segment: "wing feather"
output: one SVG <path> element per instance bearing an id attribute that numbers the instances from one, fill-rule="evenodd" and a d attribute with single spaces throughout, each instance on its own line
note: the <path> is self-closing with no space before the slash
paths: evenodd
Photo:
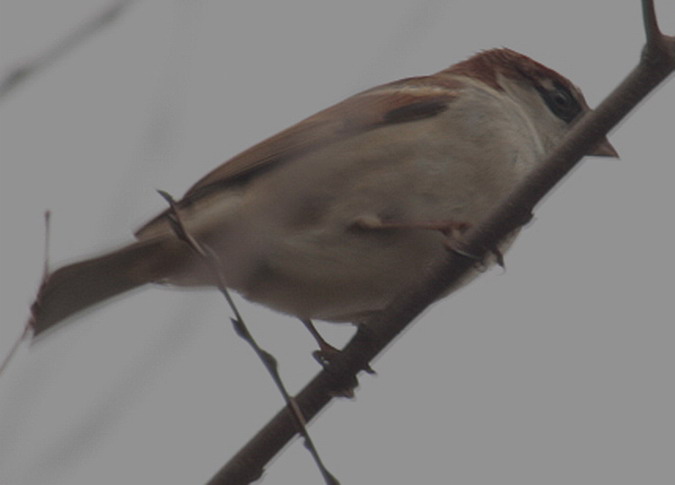
<path id="1" fill-rule="evenodd" d="M 450 102 L 457 96 L 457 91 L 463 86 L 460 81 L 441 75 L 434 75 L 400 80 L 371 89 L 351 97 L 308 118 L 255 145 L 222 164 L 202 178 L 189 189 L 179 203 L 181 207 L 189 206 L 214 191 L 246 183 L 261 172 L 272 169 L 297 157 L 305 155 L 316 149 L 374 129 L 393 124 L 404 123 L 435 116 L 446 110 Z M 138 230 L 135 236 L 143 238 L 166 214 L 166 210 Z"/>

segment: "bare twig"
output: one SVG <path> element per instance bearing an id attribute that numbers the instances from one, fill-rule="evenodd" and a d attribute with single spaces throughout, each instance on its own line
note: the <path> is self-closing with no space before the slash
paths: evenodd
<path id="1" fill-rule="evenodd" d="M 29 340 L 32 335 L 32 327 L 30 318 L 26 323 L 22 333 L 15 342 L 6 356 L 0 365 L 0 376 L 3 374 L 22 342 Z M 46 210 L 44 214 L 45 230 L 44 248 L 43 271 L 41 282 L 42 285 L 46 281 L 49 275 L 49 258 L 50 236 L 50 228 L 51 212 Z"/>
<path id="2" fill-rule="evenodd" d="M 50 238 L 51 232 L 50 228 L 51 218 L 51 211 L 48 210 L 44 212 L 45 228 L 44 253 L 43 260 L 43 268 L 42 281 L 45 281 L 49 275 L 50 269 L 49 256 Z"/>
<path id="3" fill-rule="evenodd" d="M 56 43 L 46 51 L 35 58 L 16 67 L 5 76 L 0 83 L 0 99 L 7 95 L 10 91 L 69 52 L 81 44 L 86 40 L 119 17 L 125 8 L 131 4 L 134 0 L 116 0 L 109 6 L 78 28 L 70 33 L 60 41 Z"/>
<path id="4" fill-rule="evenodd" d="M 251 346 L 269 373 L 286 403 L 286 415 L 294 421 L 296 431 L 300 433 L 304 440 L 305 445 L 318 467 L 327 485 L 339 485 L 338 481 L 327 469 L 323 463 L 313 442 L 306 428 L 306 420 L 297 404 L 287 391 L 279 373 L 276 359 L 268 352 L 261 348 L 249 331 L 227 288 L 221 261 L 218 256 L 209 246 L 198 241 L 187 229 L 183 223 L 179 213 L 179 207 L 171 195 L 164 191 L 159 190 L 159 194 L 167 201 L 170 207 L 169 216 L 169 221 L 174 232 L 179 239 L 185 242 L 205 261 L 216 277 L 218 290 L 223 294 L 235 316 L 230 319 L 237 334 Z M 251 481 L 257 479 L 260 475 L 247 477 Z"/>
<path id="5" fill-rule="evenodd" d="M 538 169 L 513 191 L 484 221 L 467 231 L 462 249 L 469 254 L 483 255 L 499 241 L 529 218 L 532 209 L 554 185 L 558 183 L 606 134 L 675 69 L 675 38 L 661 35 L 658 30 L 652 0 L 643 0 L 643 11 L 648 41 L 638 65 L 595 111 L 582 119 Z M 444 264 L 440 265 L 425 284 L 398 298 L 391 306 L 361 327 L 341 353 L 331 360 L 330 372 L 322 371 L 296 396 L 295 400 L 306 419 L 310 420 L 331 400 L 333 391 L 353 382 L 356 375 L 416 317 L 471 268 L 475 261 L 456 252 L 449 252 Z M 251 477 L 260 475 L 265 465 L 294 435 L 296 431 L 287 412 L 283 410 L 278 413 L 209 481 L 209 485 L 250 483 Z"/>
<path id="6" fill-rule="evenodd" d="M 653 1 L 647 2 L 643 1 L 642 4 L 643 16 L 643 20 L 647 44 L 658 44 L 662 36 L 658 26 L 657 18 L 655 8 Z"/>
<path id="7" fill-rule="evenodd" d="M 0 365 L 0 376 L 2 375 L 12 359 L 19 347 L 22 342 L 27 340 L 30 336 L 31 331 L 31 327 L 28 325 L 26 325 L 23 332 L 17 339 L 4 359 Z"/>

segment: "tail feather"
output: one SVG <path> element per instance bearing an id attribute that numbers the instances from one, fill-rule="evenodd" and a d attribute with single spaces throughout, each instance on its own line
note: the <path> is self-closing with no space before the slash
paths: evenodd
<path id="1" fill-rule="evenodd" d="M 176 240 L 156 239 L 137 242 L 105 255 L 65 266 L 48 275 L 41 287 L 32 308 L 32 318 L 30 322 L 34 336 L 39 335 L 75 313 L 127 291 L 151 282 L 163 279 L 177 269 L 178 265 L 185 263 L 185 244 Z"/>

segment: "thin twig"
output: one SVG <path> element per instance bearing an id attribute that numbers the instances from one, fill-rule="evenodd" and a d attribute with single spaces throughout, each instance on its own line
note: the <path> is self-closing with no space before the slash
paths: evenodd
<path id="1" fill-rule="evenodd" d="M 9 352 L 0 365 L 0 376 L 3 374 L 19 347 L 24 340 L 29 340 L 32 335 L 31 317 L 26 323 L 23 331 L 11 348 Z M 44 284 L 49 275 L 49 258 L 50 236 L 50 228 L 51 212 L 47 210 L 44 214 L 45 232 L 43 266 L 43 272 L 41 280 L 41 284 Z"/>
<path id="2" fill-rule="evenodd" d="M 327 485 L 339 485 L 338 481 L 326 468 L 306 428 L 306 420 L 297 404 L 288 392 L 279 374 L 277 360 L 268 352 L 261 348 L 249 331 L 238 309 L 227 288 L 221 261 L 216 253 L 207 245 L 198 241 L 187 229 L 180 216 L 178 205 L 169 193 L 159 190 L 159 194 L 167 201 L 170 207 L 169 214 L 169 221 L 174 232 L 179 239 L 187 243 L 205 261 L 216 277 L 218 290 L 223 294 L 235 316 L 230 319 L 237 334 L 251 346 L 269 373 L 282 396 L 291 417 L 295 421 L 296 429 L 303 437 L 305 446 L 313 458 Z M 249 478 L 255 481 L 259 476 Z"/>
<path id="3" fill-rule="evenodd" d="M 675 37 L 657 36 L 656 22 L 647 18 L 653 10 L 652 0 L 643 0 L 645 24 L 650 39 L 639 64 L 626 78 L 600 105 L 596 111 L 585 116 L 566 137 L 559 147 L 542 163 L 541 167 L 516 188 L 512 194 L 483 221 L 467 231 L 462 248 L 470 254 L 483 255 L 530 216 L 531 210 L 555 184 L 623 118 L 675 69 Z M 339 355 L 332 359 L 330 372 L 323 371 L 313 378 L 295 398 L 305 418 L 310 420 L 332 399 L 332 390 L 344 387 L 349 382 L 416 317 L 449 287 L 460 279 L 474 264 L 471 260 L 455 252 L 449 252 L 446 259 L 423 285 L 396 299 L 391 306 L 363 325 Z M 209 485 L 250 483 L 249 476 L 261 474 L 264 467 L 294 436 L 295 430 L 287 414 L 282 409 L 209 481 Z"/>
<path id="4" fill-rule="evenodd" d="M 655 8 L 653 1 L 646 2 L 644 0 L 642 3 L 643 21 L 646 37 L 647 44 L 653 44 L 659 41 L 662 35 L 659 29 L 657 19 Z"/>
<path id="5" fill-rule="evenodd" d="M 23 63 L 12 70 L 0 81 L 0 99 L 7 95 L 10 91 L 28 79 L 77 47 L 94 34 L 117 19 L 125 8 L 131 4 L 134 0 L 116 0 L 101 12 L 73 31 L 32 60 Z"/>
<path id="6" fill-rule="evenodd" d="M 42 281 L 44 281 L 48 278 L 50 270 L 50 257 L 49 253 L 50 243 L 50 235 L 51 211 L 47 210 L 44 214 L 45 230 L 44 250 L 43 263 L 43 268 Z"/>
<path id="7" fill-rule="evenodd" d="M 4 359 L 0 365 L 0 376 L 2 375 L 12 359 L 19 347 L 21 343 L 29 338 L 31 329 L 30 325 L 26 325 L 23 332 L 17 339 Z"/>

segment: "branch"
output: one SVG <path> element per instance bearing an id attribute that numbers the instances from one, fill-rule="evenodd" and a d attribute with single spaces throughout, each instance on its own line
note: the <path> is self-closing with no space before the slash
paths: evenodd
<path id="1" fill-rule="evenodd" d="M 368 363 L 380 352 L 416 317 L 473 267 L 476 262 L 460 253 L 483 256 L 502 239 L 529 219 L 532 209 L 602 138 L 675 69 L 675 37 L 661 35 L 658 29 L 652 0 L 643 0 L 643 12 L 647 41 L 640 62 L 619 86 L 591 113 L 583 118 L 569 133 L 558 148 L 483 221 L 466 232 L 461 252 L 449 252 L 444 263 L 440 265 L 425 284 L 396 299 L 391 306 L 363 325 L 339 355 L 332 359 L 330 369 L 320 372 L 294 399 L 308 422 L 332 399 L 335 390 L 348 387 L 360 371 L 368 368 Z M 264 467 L 295 435 L 296 429 L 291 414 L 284 407 L 209 481 L 209 485 L 247 483 L 261 475 Z"/>
<path id="2" fill-rule="evenodd" d="M 220 259 L 216 253 L 208 246 L 198 241 L 187 229 L 183 222 L 178 205 L 170 194 L 158 189 L 158 193 L 169 203 L 168 221 L 176 237 L 187 244 L 202 260 L 212 271 L 218 289 L 225 298 L 234 315 L 230 320 L 237 334 L 250 345 L 268 372 L 280 392 L 293 419 L 297 430 L 304 439 L 306 447 L 313 458 L 327 485 L 340 485 L 337 480 L 324 465 L 306 428 L 306 421 L 300 410 L 286 389 L 278 370 L 277 360 L 268 352 L 261 348 L 248 329 L 227 288 L 225 276 Z"/>
<path id="3" fill-rule="evenodd" d="M 9 72 L 0 82 L 0 100 L 13 89 L 66 54 L 70 52 L 85 41 L 118 18 L 125 8 L 131 4 L 133 0 L 117 0 L 64 38 L 52 46 L 45 52 L 30 61 L 22 63 Z"/>

